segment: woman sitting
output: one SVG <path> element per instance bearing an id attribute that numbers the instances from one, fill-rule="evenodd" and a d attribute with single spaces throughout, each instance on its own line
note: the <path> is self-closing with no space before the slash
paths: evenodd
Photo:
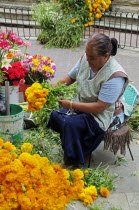
<path id="1" fill-rule="evenodd" d="M 64 83 L 67 85 L 72 85 L 76 80 L 77 84 L 77 93 L 71 101 L 63 98 L 59 100 L 59 104 L 63 107 L 61 109 L 53 111 L 51 115 L 47 126 L 57 132 L 60 133 L 60 137 L 62 142 L 62 147 L 64 151 L 64 163 L 66 168 L 69 168 L 73 166 L 77 167 L 81 164 L 84 165 L 84 160 L 87 155 L 98 147 L 104 136 L 106 131 L 109 127 L 113 119 L 117 116 L 119 117 L 121 124 L 124 120 L 124 114 L 122 109 L 122 105 L 120 102 L 120 98 L 128 82 L 128 77 L 121 65 L 115 60 L 113 56 L 115 56 L 117 52 L 117 40 L 114 38 L 110 38 L 104 34 L 100 33 L 94 35 L 91 39 L 87 41 L 85 53 L 70 72 L 56 83 Z"/>

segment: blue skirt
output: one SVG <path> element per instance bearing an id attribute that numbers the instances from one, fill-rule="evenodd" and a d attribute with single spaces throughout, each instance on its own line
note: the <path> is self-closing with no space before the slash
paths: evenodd
<path id="1" fill-rule="evenodd" d="M 67 158 L 71 159 L 75 162 L 79 164 L 84 164 L 84 160 L 87 155 L 98 147 L 102 140 L 105 134 L 105 131 L 104 131 L 100 128 L 98 123 L 91 114 L 87 113 L 81 112 L 74 110 L 75 115 L 67 115 L 68 109 L 62 109 L 56 110 L 51 113 L 50 118 L 48 122 L 47 127 L 52 129 L 57 132 L 60 133 L 61 143 L 62 141 L 62 147 Z"/>

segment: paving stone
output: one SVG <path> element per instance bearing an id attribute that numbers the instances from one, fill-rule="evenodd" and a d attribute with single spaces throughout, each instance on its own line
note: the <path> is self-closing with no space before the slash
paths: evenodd
<path id="1" fill-rule="evenodd" d="M 139 192 L 136 192 L 132 193 L 126 193 L 127 199 L 129 205 L 131 210 L 138 210 L 139 208 Z"/>

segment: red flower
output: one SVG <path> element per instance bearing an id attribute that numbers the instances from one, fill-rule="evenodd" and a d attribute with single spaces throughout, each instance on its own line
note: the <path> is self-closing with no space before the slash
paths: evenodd
<path id="1" fill-rule="evenodd" d="M 5 72 L 5 82 L 6 80 L 10 82 L 10 85 L 18 86 L 20 81 L 20 80 L 25 79 L 23 78 L 27 75 L 27 71 L 25 67 L 21 65 L 23 64 L 20 61 L 16 62 L 12 64 L 9 64 L 12 66 L 7 69 L 5 67 L 3 68 L 2 69 L 3 72 Z M 4 84 L 5 83 L 1 84 L 4 85 Z"/>

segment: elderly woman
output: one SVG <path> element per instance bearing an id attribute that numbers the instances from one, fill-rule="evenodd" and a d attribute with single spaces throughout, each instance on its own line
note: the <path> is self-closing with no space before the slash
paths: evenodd
<path id="1" fill-rule="evenodd" d="M 55 131 L 60 133 L 60 137 L 62 142 L 62 147 L 64 151 L 64 161 L 65 167 L 69 168 L 72 166 L 78 167 L 79 164 L 84 164 L 84 159 L 88 154 L 96 149 L 102 140 L 105 134 L 105 132 L 109 127 L 115 117 L 117 116 L 121 124 L 124 120 L 124 115 L 120 98 L 127 84 L 128 80 L 127 75 L 124 70 L 121 66 L 114 58 L 117 52 L 117 40 L 114 38 L 110 38 L 104 34 L 99 33 L 94 35 L 86 44 L 86 49 L 85 53 L 70 72 L 61 79 L 56 83 L 65 83 L 66 85 L 70 85 L 76 81 L 78 86 L 76 95 L 71 101 L 63 98 L 59 100 L 59 104 L 63 107 L 61 109 L 53 111 L 50 117 L 47 127 L 51 128 Z"/>

